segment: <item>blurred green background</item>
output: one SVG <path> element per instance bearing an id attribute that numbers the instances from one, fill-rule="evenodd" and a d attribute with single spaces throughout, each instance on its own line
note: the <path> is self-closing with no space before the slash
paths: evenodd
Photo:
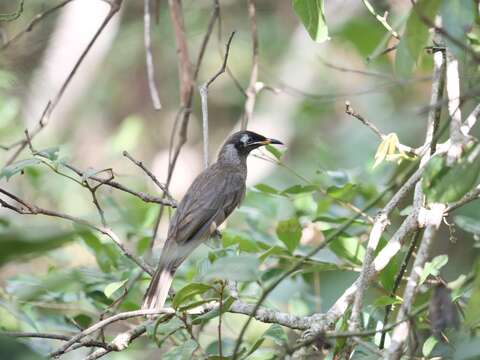
<path id="1" fill-rule="evenodd" d="M 425 52 L 410 79 L 395 75 L 394 53 L 379 55 L 381 50 L 396 43 L 359 0 L 326 1 L 326 15 L 330 40 L 320 45 L 312 41 L 295 14 L 290 1 L 264 0 L 257 2 L 257 20 L 259 40 L 259 80 L 277 90 L 259 92 L 249 129 L 284 141 L 283 167 L 262 159 L 273 155 L 263 149 L 249 159 L 249 190 L 243 206 L 229 219 L 220 251 L 203 245 L 180 269 L 173 285 L 177 290 L 195 278 L 198 282 L 211 265 L 208 259 L 232 250 L 261 255 L 272 245 L 280 249 L 260 265 L 260 283 L 266 283 L 294 259 L 276 234 L 279 221 L 298 218 L 302 235 L 296 255 L 303 254 L 339 224 L 326 218 L 342 219 L 352 213 L 313 190 L 280 192 L 295 185 L 314 184 L 361 208 L 378 195 L 396 175 L 397 162 L 384 162 L 373 170 L 374 156 L 380 140 L 356 119 L 345 114 L 345 100 L 386 134 L 395 132 L 403 144 L 419 147 L 423 142 L 431 83 L 432 57 Z M 160 112 L 153 109 L 148 89 L 143 40 L 143 1 L 127 1 L 101 36 L 63 96 L 47 127 L 32 143 L 37 150 L 58 146 L 58 158 L 85 170 L 114 169 L 115 179 L 138 191 L 160 195 L 154 184 L 121 154 L 124 149 L 145 163 L 163 183 L 167 177 L 169 141 L 179 104 L 179 86 L 175 38 L 166 1 L 160 1 L 158 19 L 152 18 L 152 42 L 157 84 L 162 105 Z M 92 232 L 76 229 L 67 221 L 39 216 L 22 216 L 0 208 L 0 329 L 15 331 L 71 332 L 94 321 L 122 293 L 121 289 L 138 274 L 136 270 L 108 239 Z M 35 126 L 47 101 L 52 98 L 109 8 L 102 0 L 74 1 L 42 21 L 38 26 L 0 53 L 0 144 L 7 145 L 23 137 L 24 129 Z M 264 305 L 300 315 L 327 310 L 356 276 L 362 257 L 358 247 L 367 240 L 368 223 L 358 223 L 339 244 L 317 253 L 316 260 L 275 290 Z M 101 223 L 88 190 L 39 163 L 9 178 L 1 177 L 0 186 L 35 204 Z M 236 30 L 227 66 L 244 89 L 249 83 L 252 53 L 250 25 L 244 1 L 221 0 L 221 32 L 216 25 L 199 74 L 199 85 L 211 77 L 221 65 L 225 42 L 231 31 Z M 159 207 L 104 186 L 97 193 L 107 221 L 133 252 L 144 256 Z M 449 260 L 441 274 L 450 282 L 469 270 L 477 256 L 480 203 L 474 202 L 448 218 L 455 225 L 454 235 L 445 226 L 436 238 L 433 255 L 448 254 Z M 224 74 L 211 85 L 209 93 L 210 158 L 213 162 L 218 148 L 229 133 L 239 128 L 245 97 L 228 74 Z M 194 104 L 188 130 L 188 139 L 180 154 L 171 185 L 172 195 L 179 200 L 194 177 L 202 170 L 201 108 L 195 85 Z M 183 7 L 190 57 L 195 60 L 213 7 L 210 0 L 184 0 Z M 53 6 L 60 1 L 29 0 L 18 20 L 0 23 L 0 30 L 8 39 L 23 29 L 37 13 Z M 389 23 L 401 31 L 410 9 L 409 1 L 371 1 L 380 15 L 389 10 Z M 134 343 L 129 351 L 109 355 L 111 359 L 148 358 L 163 351 L 152 346 L 145 350 L 146 339 Z M 137 310 L 149 278 L 145 276 L 131 290 L 119 310 Z M 469 92 L 479 81 L 478 67 L 465 61 L 461 68 L 462 92 Z M 209 322 L 199 340 L 203 347 L 215 351 L 216 319 Z M 235 334 L 245 316 L 225 314 L 225 334 Z M 45 354 L 59 342 L 40 340 L 27 340 L 33 348 Z M 261 287 L 253 281 L 242 288 L 244 299 L 257 299 Z M 270 326 L 255 321 L 246 338 L 253 341 Z M 169 216 L 163 216 L 156 249 L 165 238 Z M 17 2 L 1 0 L 0 13 L 14 12 Z M 265 342 L 256 358 L 276 347 L 274 338 Z M 105 294 L 107 284 L 122 283 L 109 299 Z M 472 97 L 462 105 L 467 115 L 479 99 Z M 106 332 L 114 334 L 127 328 L 116 324 Z M 0 151 L 2 165 L 12 152 Z M 372 298 L 385 290 L 380 287 L 371 290 Z M 82 350 L 64 358 L 82 358 Z M 26 148 L 19 159 L 33 157 Z M 383 318 L 373 307 L 370 315 Z M 463 231 L 470 224 L 476 231 Z M 398 224 L 400 208 L 393 223 Z M 380 205 L 369 212 L 374 216 Z"/>

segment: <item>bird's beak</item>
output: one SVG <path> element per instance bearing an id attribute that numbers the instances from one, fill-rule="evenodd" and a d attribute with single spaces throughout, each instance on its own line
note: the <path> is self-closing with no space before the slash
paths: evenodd
<path id="1" fill-rule="evenodd" d="M 281 141 L 274 139 L 266 139 L 265 142 L 265 144 L 275 144 L 284 145 Z"/>

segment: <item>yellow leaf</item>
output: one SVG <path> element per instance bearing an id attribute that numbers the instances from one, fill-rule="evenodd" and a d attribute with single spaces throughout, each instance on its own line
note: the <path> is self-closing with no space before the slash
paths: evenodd
<path id="1" fill-rule="evenodd" d="M 391 134 L 386 135 L 378 147 L 375 156 L 375 162 L 373 168 L 377 167 L 381 163 L 385 160 L 388 161 L 390 156 L 395 154 L 398 146 L 399 142 L 398 136 L 394 133 L 389 133 Z"/>

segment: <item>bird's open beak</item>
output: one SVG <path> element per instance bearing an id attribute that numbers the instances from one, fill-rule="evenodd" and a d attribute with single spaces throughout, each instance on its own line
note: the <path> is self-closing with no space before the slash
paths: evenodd
<path id="1" fill-rule="evenodd" d="M 259 142 L 263 145 L 274 144 L 284 145 L 281 141 L 274 139 L 267 139 L 266 140 Z"/>

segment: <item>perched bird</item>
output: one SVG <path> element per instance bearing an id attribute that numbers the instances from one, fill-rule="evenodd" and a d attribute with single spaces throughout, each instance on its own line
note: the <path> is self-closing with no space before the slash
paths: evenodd
<path id="1" fill-rule="evenodd" d="M 240 203 L 245 195 L 247 171 L 246 158 L 251 151 L 261 146 L 269 144 L 283 144 L 279 141 L 267 138 L 251 131 L 240 131 L 230 136 L 221 148 L 216 162 L 199 174 L 190 186 L 177 208 L 175 213 L 171 220 L 166 241 L 156 270 L 144 298 L 142 309 L 160 309 L 164 306 L 175 272 L 180 265 L 198 245 L 207 240 L 216 229 L 232 212 Z"/>

